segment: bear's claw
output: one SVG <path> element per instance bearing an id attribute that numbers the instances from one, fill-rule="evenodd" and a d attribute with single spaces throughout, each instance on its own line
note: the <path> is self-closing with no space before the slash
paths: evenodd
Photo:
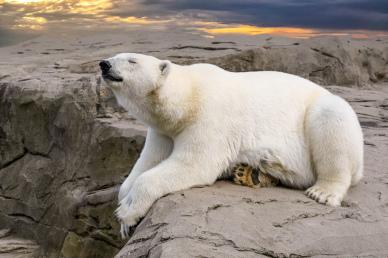
<path id="1" fill-rule="evenodd" d="M 340 194 L 335 193 L 335 191 L 330 191 L 329 189 L 325 189 L 318 185 L 314 185 L 306 190 L 306 195 L 317 202 L 322 204 L 326 204 L 330 206 L 337 207 L 341 205 L 342 197 Z"/>

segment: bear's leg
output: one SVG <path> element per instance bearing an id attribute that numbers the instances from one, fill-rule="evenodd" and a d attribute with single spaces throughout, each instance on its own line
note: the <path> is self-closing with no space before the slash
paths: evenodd
<path id="1" fill-rule="evenodd" d="M 266 173 L 261 172 L 259 175 L 259 179 L 260 183 L 259 186 L 262 187 L 273 187 L 279 185 L 280 181 L 280 180 Z"/>
<path id="2" fill-rule="evenodd" d="M 122 231 L 123 237 L 126 237 L 128 227 L 136 225 L 139 221 L 147 212 L 156 200 L 167 194 L 197 186 L 213 184 L 219 175 L 224 171 L 228 164 L 227 153 L 227 148 L 216 142 L 209 142 L 208 137 L 201 141 L 200 137 L 189 131 L 187 135 L 183 133 L 180 134 L 181 139 L 175 139 L 173 152 L 169 157 L 158 165 L 143 173 L 136 179 L 129 193 L 122 199 L 116 212 L 117 216 L 122 224 Z M 209 153 L 215 154 L 209 159 Z M 199 133 L 203 130 L 197 130 Z"/>
<path id="3" fill-rule="evenodd" d="M 310 107 L 306 116 L 306 132 L 314 165 L 317 180 L 314 186 L 307 189 L 306 194 L 311 198 L 318 202 L 333 206 L 340 206 L 343 199 L 350 185 L 358 182 L 362 176 L 363 158 L 363 138 L 361 129 L 356 115 L 348 103 L 339 97 L 332 95 L 320 96 Z"/>
<path id="4" fill-rule="evenodd" d="M 173 140 L 165 136 L 160 134 L 151 128 L 149 128 L 147 134 L 145 145 L 138 160 L 129 175 L 123 183 L 120 188 L 118 199 L 119 202 L 128 194 L 136 178 L 144 172 L 154 167 L 169 156 L 171 154 L 173 146 Z"/>

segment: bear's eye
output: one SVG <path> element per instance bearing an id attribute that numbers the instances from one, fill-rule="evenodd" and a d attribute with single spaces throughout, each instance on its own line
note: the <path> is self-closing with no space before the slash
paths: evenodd
<path id="1" fill-rule="evenodd" d="M 136 61 L 129 59 L 128 62 L 132 64 L 136 64 Z"/>

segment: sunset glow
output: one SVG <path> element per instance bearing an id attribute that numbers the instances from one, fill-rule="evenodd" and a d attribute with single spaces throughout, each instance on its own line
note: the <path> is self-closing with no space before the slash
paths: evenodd
<path id="1" fill-rule="evenodd" d="M 217 35 L 239 34 L 252 36 L 266 34 L 280 35 L 305 38 L 320 35 L 350 35 L 356 38 L 365 38 L 371 35 L 387 35 L 387 31 L 374 29 L 375 30 L 360 29 L 324 28 L 320 25 L 316 28 L 310 22 L 304 23 L 308 26 L 297 26 L 285 23 L 278 26 L 270 26 L 271 22 L 263 23 L 267 26 L 254 25 L 261 24 L 260 19 L 264 19 L 267 13 L 263 13 L 263 4 L 259 2 L 230 0 L 230 7 L 223 5 L 217 13 L 217 6 L 211 5 L 213 9 L 206 10 L 206 4 L 203 9 L 197 9 L 202 0 L 192 1 L 185 1 L 178 5 L 173 1 L 153 1 L 146 4 L 142 1 L 108 0 L 0 0 L 0 11 L 2 15 L 0 29 L 43 31 L 57 30 L 92 29 L 110 29 L 119 26 L 135 27 L 144 26 L 167 29 L 181 28 L 195 32 L 201 32 L 203 36 L 210 37 Z M 244 9 L 235 8 L 240 4 L 245 7 L 253 5 L 250 13 Z M 287 10 L 294 7 L 286 5 L 286 1 L 279 0 L 277 8 L 284 2 Z M 287 16 L 279 16 L 279 20 L 287 20 Z M 335 20 L 321 19 L 328 24 Z M 300 19 L 302 25 L 303 15 L 295 19 Z M 249 22 L 234 22 L 240 19 Z M 272 23 L 278 24 L 277 18 Z M 312 3 L 318 5 L 322 2 L 317 2 Z M 376 23 L 378 27 L 383 23 Z M 299 7 L 304 7 L 302 3 Z M 256 9 L 258 13 L 252 11 Z"/>
<path id="2" fill-rule="evenodd" d="M 0 0 L 0 4 L 7 4 L 15 7 L 18 13 L 25 13 L 22 17 L 15 19 L 11 27 L 14 28 L 22 28 L 34 30 L 42 30 L 50 27 L 50 23 L 65 23 L 69 21 L 66 18 L 61 21 L 55 20 L 56 21 L 49 20 L 41 16 L 49 14 L 67 15 L 71 14 L 73 23 L 79 21 L 79 23 L 93 22 L 96 24 L 88 24 L 93 26 L 97 26 L 101 23 L 108 24 L 126 24 L 147 25 L 163 23 L 169 22 L 171 20 L 162 20 L 152 19 L 145 17 L 139 17 L 131 16 L 123 17 L 111 15 L 104 13 L 112 7 L 112 1 L 108 0 L 95 0 L 91 1 L 83 0 L 74 0 L 70 1 L 56 0 Z"/>
<path id="3" fill-rule="evenodd" d="M 147 25 L 153 24 L 164 23 L 171 21 L 169 20 L 155 20 L 149 19 L 146 17 L 139 17 L 141 18 L 131 16 L 129 17 L 124 18 L 116 16 L 110 16 L 103 19 L 107 22 L 116 23 L 138 24 Z"/>
<path id="4" fill-rule="evenodd" d="M 19 4 L 28 4 L 42 2 L 55 2 L 55 1 L 39 0 L 7 0 L 3 1 L 0 1 L 0 5 L 2 3 Z"/>
<path id="5" fill-rule="evenodd" d="M 310 29 L 297 28 L 279 27 L 259 27 L 248 25 L 240 25 L 232 26 L 222 25 L 222 27 L 210 28 L 200 28 L 198 29 L 214 35 L 221 34 L 234 34 L 255 35 L 266 34 L 283 35 L 306 36 L 310 36 L 317 33 L 317 31 Z"/>

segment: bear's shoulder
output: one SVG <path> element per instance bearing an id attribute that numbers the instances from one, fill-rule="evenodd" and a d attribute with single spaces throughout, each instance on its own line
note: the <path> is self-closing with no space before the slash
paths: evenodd
<path id="1" fill-rule="evenodd" d="M 187 66 L 188 70 L 194 71 L 198 71 L 215 72 L 227 72 L 227 71 L 215 65 L 207 63 L 196 63 L 198 64 L 194 64 Z"/>

